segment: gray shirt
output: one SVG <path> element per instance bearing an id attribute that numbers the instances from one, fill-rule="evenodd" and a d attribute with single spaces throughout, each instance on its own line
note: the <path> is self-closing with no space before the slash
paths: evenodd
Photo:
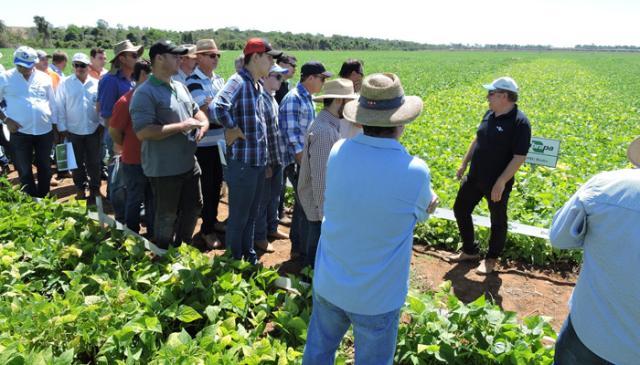
<path id="1" fill-rule="evenodd" d="M 181 122 L 195 115 L 199 109 L 185 86 L 173 80 L 168 84 L 156 78 L 152 75 L 149 79 L 137 88 L 133 95 L 130 107 L 130 112 L 134 130 L 138 132 L 150 125 L 166 125 Z M 153 177 L 173 176 L 182 174 L 193 169 L 196 161 L 194 155 L 197 146 L 195 139 L 196 129 L 188 133 L 177 133 L 161 140 L 146 140 L 142 141 L 141 157 L 143 170 L 146 176 Z"/>

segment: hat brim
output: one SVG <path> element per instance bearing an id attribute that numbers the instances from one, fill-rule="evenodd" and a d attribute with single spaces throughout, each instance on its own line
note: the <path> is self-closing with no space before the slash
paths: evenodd
<path id="1" fill-rule="evenodd" d="M 339 95 L 341 94 L 324 94 L 317 96 L 313 97 L 314 102 L 315 101 L 321 101 L 325 99 L 342 99 L 355 100 L 359 96 L 355 94 Z"/>
<path id="2" fill-rule="evenodd" d="M 350 122 L 368 126 L 391 127 L 399 126 L 407 124 L 413 121 L 422 113 L 423 107 L 423 102 L 421 98 L 417 96 L 405 96 L 405 101 L 400 107 L 387 110 L 378 110 L 368 109 L 361 106 L 358 100 L 351 101 L 346 104 L 344 110 L 344 118 Z"/>
<path id="3" fill-rule="evenodd" d="M 212 53 L 214 53 L 220 55 L 221 53 L 222 52 L 218 49 L 203 49 L 198 51 L 197 50 L 194 54 Z"/>
<path id="4" fill-rule="evenodd" d="M 628 158 L 632 164 L 633 164 L 637 167 L 640 167 L 640 137 L 638 137 L 630 144 L 628 148 L 627 153 Z"/>
<path id="5" fill-rule="evenodd" d="M 142 55 L 144 52 L 144 46 L 140 45 L 141 46 L 135 46 L 131 48 L 127 48 L 127 49 L 121 51 L 114 56 L 109 62 L 112 63 L 117 59 L 119 55 L 125 52 L 136 52 L 138 55 L 138 57 L 142 56 Z"/>
<path id="6" fill-rule="evenodd" d="M 264 53 L 274 57 L 279 57 L 284 53 L 283 51 L 275 50 L 271 50 Z"/>
<path id="7" fill-rule="evenodd" d="M 499 90 L 512 92 L 516 94 L 518 94 L 518 91 L 511 90 L 507 89 L 502 89 L 492 86 L 494 85 L 489 84 L 485 84 L 484 86 L 483 84 L 483 88 L 489 91 L 492 91 Z"/>
<path id="8" fill-rule="evenodd" d="M 35 62 L 17 61 L 18 60 L 14 61 L 14 65 L 21 66 L 29 69 L 34 67 L 35 66 Z"/>

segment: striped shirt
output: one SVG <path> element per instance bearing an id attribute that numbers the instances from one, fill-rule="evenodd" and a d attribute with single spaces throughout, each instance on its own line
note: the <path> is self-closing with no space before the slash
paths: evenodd
<path id="1" fill-rule="evenodd" d="M 282 164 L 284 154 L 283 143 L 279 130 L 278 121 L 278 105 L 274 96 L 265 90 L 263 91 L 265 118 L 265 122 L 267 126 L 268 152 L 268 164 L 273 166 Z"/>
<path id="2" fill-rule="evenodd" d="M 296 88 L 292 89 L 283 99 L 280 105 L 279 115 L 280 129 L 286 141 L 286 145 L 287 153 L 282 165 L 286 166 L 295 162 L 295 155 L 303 151 L 304 143 L 304 139 L 308 126 L 315 118 L 315 107 L 311 95 L 300 82 Z"/>
<path id="3" fill-rule="evenodd" d="M 237 139 L 231 146 L 227 146 L 227 157 L 254 166 L 267 166 L 267 130 L 264 115 L 264 102 L 262 94 L 263 86 L 255 82 L 248 69 L 244 68 L 240 72 L 231 76 L 209 106 L 209 113 L 213 119 L 228 129 L 240 127 L 246 139 Z"/>
<path id="4" fill-rule="evenodd" d="M 300 202 L 309 221 L 321 221 L 323 217 L 323 204 L 324 200 L 326 167 L 330 152 L 333 146 L 340 138 L 340 120 L 326 110 L 322 110 L 308 128 L 304 146 L 298 184 L 298 191 Z"/>
<path id="5" fill-rule="evenodd" d="M 186 85 L 198 107 L 203 107 L 207 102 L 207 98 L 210 98 L 209 102 L 214 98 L 218 91 L 222 89 L 224 85 L 224 78 L 214 73 L 211 78 L 204 74 L 198 66 L 194 71 L 186 80 Z M 209 115 L 210 127 L 202 140 L 198 143 L 198 147 L 205 147 L 216 146 L 218 141 L 224 139 L 224 131 L 221 125 L 214 120 Z"/>

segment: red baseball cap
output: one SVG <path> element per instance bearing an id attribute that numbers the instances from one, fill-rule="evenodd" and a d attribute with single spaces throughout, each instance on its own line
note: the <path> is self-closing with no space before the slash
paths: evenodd
<path id="1" fill-rule="evenodd" d="M 243 52 L 245 56 L 255 53 L 266 53 L 274 57 L 278 57 L 282 55 L 282 51 L 273 50 L 269 42 L 264 39 L 260 38 L 250 38 L 247 42 L 244 48 Z"/>

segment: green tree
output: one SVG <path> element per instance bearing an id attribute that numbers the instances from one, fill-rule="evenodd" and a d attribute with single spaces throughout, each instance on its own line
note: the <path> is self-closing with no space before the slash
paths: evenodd
<path id="1" fill-rule="evenodd" d="M 42 37 L 43 43 L 46 48 L 50 45 L 51 35 L 51 29 L 52 25 L 42 16 L 35 16 L 33 17 L 36 27 L 37 31 Z"/>

